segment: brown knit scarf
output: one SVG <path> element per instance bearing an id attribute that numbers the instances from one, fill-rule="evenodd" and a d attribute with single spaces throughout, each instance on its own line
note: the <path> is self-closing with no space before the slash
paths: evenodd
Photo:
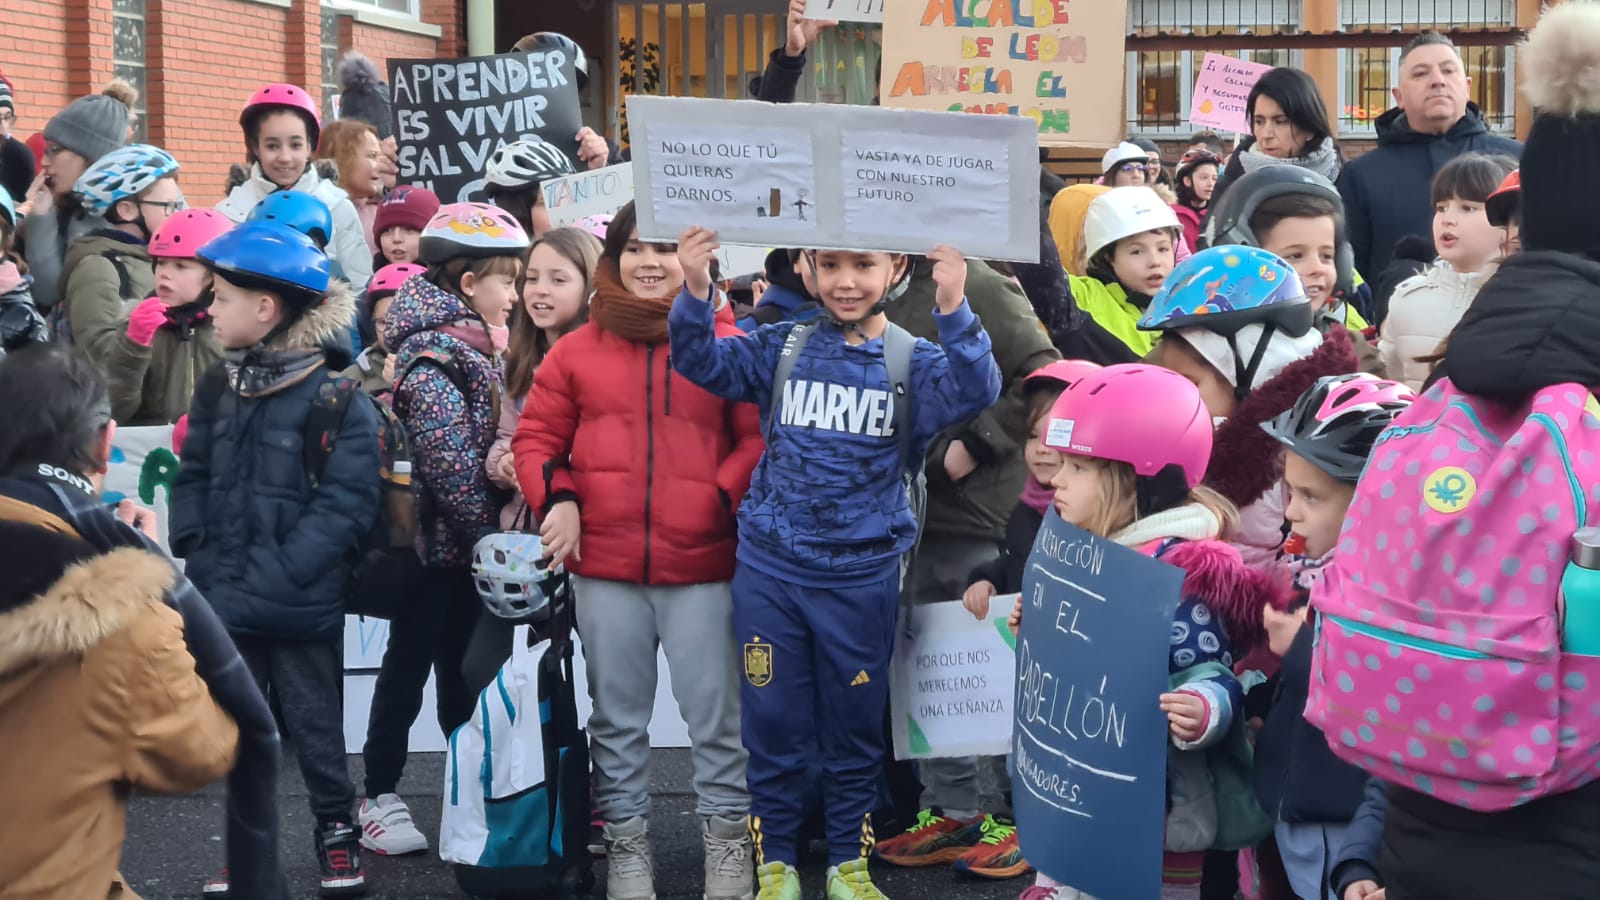
<path id="1" fill-rule="evenodd" d="M 625 289 L 621 282 L 618 267 L 615 261 L 602 258 L 596 270 L 594 294 L 590 302 L 590 315 L 599 327 L 629 341 L 650 344 L 663 343 L 668 340 L 667 320 L 674 298 L 654 299 L 640 298 Z"/>

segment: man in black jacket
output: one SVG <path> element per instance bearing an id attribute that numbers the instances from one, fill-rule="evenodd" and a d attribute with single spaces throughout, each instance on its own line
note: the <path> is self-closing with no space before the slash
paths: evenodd
<path id="1" fill-rule="evenodd" d="M 1490 134 L 1481 111 L 1468 100 L 1470 81 L 1454 45 L 1442 34 L 1427 32 L 1410 41 L 1401 58 L 1398 85 L 1392 90 L 1397 104 L 1377 119 L 1378 147 L 1344 166 L 1338 179 L 1358 271 L 1371 277 L 1385 270 L 1401 237 L 1432 234 L 1431 180 L 1440 168 L 1458 155 L 1473 152 L 1520 157 L 1522 146 L 1516 141 Z"/>

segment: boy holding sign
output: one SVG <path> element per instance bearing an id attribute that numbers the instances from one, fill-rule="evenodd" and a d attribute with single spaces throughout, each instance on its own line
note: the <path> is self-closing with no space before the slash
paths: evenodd
<path id="1" fill-rule="evenodd" d="M 966 261 L 948 246 L 931 251 L 941 345 L 915 339 L 888 322 L 885 310 L 910 266 L 902 254 L 831 250 L 807 251 L 802 262 L 814 273 L 823 310 L 814 326 L 775 322 L 742 336 L 714 337 L 710 264 L 719 245 L 713 231 L 691 227 L 678 243 L 685 281 L 669 320 L 673 365 L 685 378 L 727 399 L 760 404 L 766 424 L 767 446 L 739 512 L 738 566 L 732 585 L 736 636 L 744 645 L 743 721 L 760 900 L 799 900 L 797 832 L 801 826 L 808 730 L 819 722 L 829 849 L 828 900 L 882 900 L 867 870 L 874 839 L 870 812 L 883 749 L 883 727 L 904 557 L 916 541 L 919 524 L 913 498 L 927 445 L 939 431 L 977 415 L 998 398 L 1000 378 L 987 335 L 965 301 Z"/>

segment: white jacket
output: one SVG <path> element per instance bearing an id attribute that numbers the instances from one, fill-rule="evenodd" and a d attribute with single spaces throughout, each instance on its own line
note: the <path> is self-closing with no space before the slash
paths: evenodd
<path id="1" fill-rule="evenodd" d="M 1483 283 L 1494 272 L 1494 267 L 1478 273 L 1460 273 L 1442 260 L 1420 273 L 1400 283 L 1392 295 L 1388 315 L 1381 327 L 1378 348 L 1388 377 L 1404 382 L 1419 391 L 1431 371 L 1431 365 L 1417 359 L 1435 353 L 1463 315 Z"/>
<path id="2" fill-rule="evenodd" d="M 347 281 L 358 291 L 364 290 L 372 274 L 372 253 L 367 245 L 360 216 L 345 191 L 335 184 L 320 177 L 313 164 L 301 177 L 291 189 L 312 195 L 327 205 L 331 211 L 334 227 L 327 251 L 329 258 L 339 264 Z M 280 190 L 279 186 L 266 177 L 258 163 L 251 166 L 250 177 L 245 183 L 234 188 L 216 208 L 235 223 L 243 222 L 254 208 L 269 194 Z"/>

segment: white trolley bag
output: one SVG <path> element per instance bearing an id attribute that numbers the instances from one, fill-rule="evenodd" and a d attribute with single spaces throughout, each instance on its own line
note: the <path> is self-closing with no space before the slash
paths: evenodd
<path id="1" fill-rule="evenodd" d="M 515 641 L 512 656 L 480 696 L 473 717 L 449 737 L 439 852 L 443 860 L 453 863 L 458 885 L 470 896 L 489 898 L 559 898 L 589 891 L 593 886 L 592 862 L 586 845 L 589 814 L 587 736 L 577 723 L 569 629 L 557 629 L 558 638 L 530 645 L 533 636 Z"/>

